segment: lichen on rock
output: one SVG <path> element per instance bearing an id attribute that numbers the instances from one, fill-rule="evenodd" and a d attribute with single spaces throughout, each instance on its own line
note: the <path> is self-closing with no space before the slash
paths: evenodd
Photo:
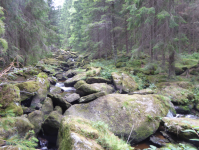
<path id="1" fill-rule="evenodd" d="M 134 94 L 136 95 L 116 94 L 110 94 L 99 98 L 89 103 L 76 105 L 71 106 L 65 113 L 66 116 L 71 115 L 76 116 L 87 119 L 93 121 L 102 121 L 109 125 L 112 132 L 117 135 L 123 135 L 124 137 L 128 137 L 131 130 L 133 128 L 132 132 L 131 137 L 132 142 L 135 143 L 139 142 L 145 139 L 151 135 L 157 130 L 159 126 L 160 120 L 159 118 L 166 116 L 169 110 L 172 106 L 170 103 L 170 99 L 166 97 L 159 95 L 152 94 L 146 95 L 140 95 Z"/>

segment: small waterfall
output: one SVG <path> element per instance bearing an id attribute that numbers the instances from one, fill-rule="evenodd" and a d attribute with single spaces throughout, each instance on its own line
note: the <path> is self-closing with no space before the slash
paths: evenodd
<path id="1" fill-rule="evenodd" d="M 55 87 L 56 86 L 62 88 L 60 87 L 64 87 L 64 83 L 60 82 L 58 83 L 56 83 Z"/>
<path id="2" fill-rule="evenodd" d="M 166 117 L 173 118 L 174 116 L 171 110 L 169 110 L 168 115 L 167 113 Z"/>
<path id="3" fill-rule="evenodd" d="M 73 87 L 59 87 L 65 92 L 75 92 L 77 90 Z"/>

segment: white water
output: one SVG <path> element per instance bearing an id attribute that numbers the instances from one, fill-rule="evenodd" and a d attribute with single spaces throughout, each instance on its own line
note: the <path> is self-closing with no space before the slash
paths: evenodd
<path id="1" fill-rule="evenodd" d="M 59 87 L 65 92 L 68 92 L 75 91 L 77 90 L 73 87 Z"/>
<path id="2" fill-rule="evenodd" d="M 73 87 L 65 87 L 64 83 L 60 82 L 62 83 L 56 83 L 55 87 L 56 86 L 59 87 L 65 92 L 70 92 L 75 91 L 77 90 Z"/>
<path id="3" fill-rule="evenodd" d="M 170 109 L 166 117 L 173 118 L 174 116 L 172 112 L 171 111 Z"/>
<path id="4" fill-rule="evenodd" d="M 60 87 L 64 87 L 64 83 L 56 83 L 56 85 L 54 86 Z"/>

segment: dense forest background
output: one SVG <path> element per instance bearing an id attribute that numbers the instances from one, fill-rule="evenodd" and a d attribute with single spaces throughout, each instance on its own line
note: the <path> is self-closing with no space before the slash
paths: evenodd
<path id="1" fill-rule="evenodd" d="M 101 58 L 114 60 L 115 65 L 117 64 L 120 56 L 123 55 L 129 56 L 131 60 L 136 58 L 140 59 L 147 55 L 149 65 L 153 66 L 153 64 L 158 62 L 157 73 L 162 73 L 167 72 L 171 79 L 176 74 L 175 62 L 185 56 L 191 54 L 197 57 L 197 53 L 199 48 L 198 40 L 199 22 L 199 0 L 193 0 L 120 0 L 116 1 L 108 0 L 65 0 L 63 7 L 55 8 L 52 0 L 0 0 L 0 13 L 1 17 L 0 22 L 1 45 L 0 54 L 2 65 L 10 62 L 15 58 L 20 61 L 25 65 L 35 62 L 43 57 L 50 55 L 51 50 L 56 47 L 89 54 L 91 59 Z"/>

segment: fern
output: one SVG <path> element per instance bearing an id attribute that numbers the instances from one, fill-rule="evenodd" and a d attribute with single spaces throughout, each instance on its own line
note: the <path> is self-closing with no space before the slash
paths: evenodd
<path id="1" fill-rule="evenodd" d="M 32 147 L 32 149 L 36 147 L 37 145 L 38 139 L 34 137 L 34 133 L 35 134 L 33 130 L 31 130 L 27 133 L 26 133 L 25 137 L 21 139 L 19 136 L 20 135 L 16 135 L 6 140 L 7 145 L 15 145 L 23 150 L 31 149 Z"/>

